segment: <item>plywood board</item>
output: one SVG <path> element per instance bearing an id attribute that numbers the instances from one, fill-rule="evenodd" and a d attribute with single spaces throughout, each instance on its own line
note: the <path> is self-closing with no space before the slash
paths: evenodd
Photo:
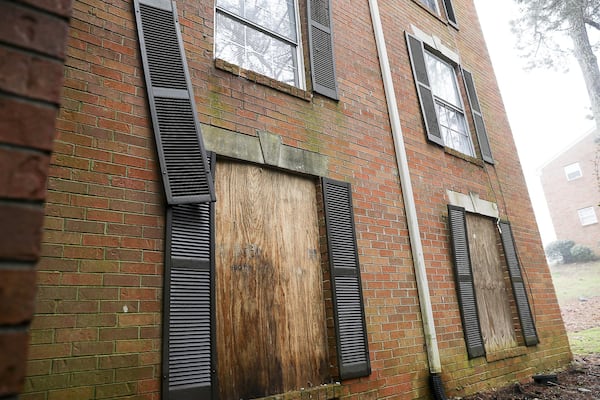
<path id="1" fill-rule="evenodd" d="M 313 180 L 246 164 L 228 161 L 219 161 L 216 170 L 217 205 L 216 210 L 216 288 L 218 377 L 221 400 L 255 398 L 320 385 L 328 380 L 327 345 L 320 256 L 315 184 Z"/>
<path id="2" fill-rule="evenodd" d="M 475 288 L 481 327 L 486 352 L 491 353 L 517 346 L 517 342 L 509 300 L 509 289 L 505 283 L 504 272 L 506 268 L 502 263 L 499 250 L 499 234 L 494 220 L 479 215 L 467 214 L 466 222 L 469 239 L 469 250 L 471 258 Z"/>

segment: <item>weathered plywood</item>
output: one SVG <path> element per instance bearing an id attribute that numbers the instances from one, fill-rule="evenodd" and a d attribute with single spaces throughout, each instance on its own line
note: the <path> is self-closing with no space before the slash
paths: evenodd
<path id="1" fill-rule="evenodd" d="M 482 334 L 486 351 L 489 353 L 517 346 L 516 336 L 513 324 L 508 294 L 508 289 L 505 283 L 503 271 L 506 267 L 502 264 L 498 246 L 499 241 L 497 228 L 493 220 L 479 215 L 468 214 L 466 219 L 469 238 L 469 248 L 471 259 Z"/>
<path id="2" fill-rule="evenodd" d="M 320 258 L 315 185 L 312 180 L 251 165 L 227 161 L 217 163 L 216 175 L 217 204 L 216 213 L 216 290 L 218 379 L 221 400 L 256 398 L 319 385 L 326 382 L 328 372 L 325 322 Z"/>

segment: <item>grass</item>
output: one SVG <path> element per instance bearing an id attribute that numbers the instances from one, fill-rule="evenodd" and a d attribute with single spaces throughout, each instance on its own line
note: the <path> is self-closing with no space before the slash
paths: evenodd
<path id="1" fill-rule="evenodd" d="M 559 303 L 561 307 L 571 303 L 578 302 L 580 298 L 587 298 L 600 296 L 600 262 L 593 263 L 562 265 L 557 265 L 551 266 L 552 277 Z M 568 332 L 572 353 L 582 355 L 596 353 L 600 353 L 600 327 L 597 327 L 578 332 Z"/>
<path id="2" fill-rule="evenodd" d="M 600 262 L 592 262 L 594 263 L 558 265 L 551 266 L 551 272 L 559 303 L 561 306 L 578 301 L 580 297 L 587 298 L 596 296 L 600 296 Z"/>
<path id="3" fill-rule="evenodd" d="M 600 327 L 597 327 L 578 332 L 572 332 L 568 333 L 571 349 L 574 354 L 582 355 L 596 353 L 596 354 L 600 353 Z"/>

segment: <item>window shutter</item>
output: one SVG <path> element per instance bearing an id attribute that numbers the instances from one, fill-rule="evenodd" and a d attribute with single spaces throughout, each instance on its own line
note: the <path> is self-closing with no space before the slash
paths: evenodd
<path id="1" fill-rule="evenodd" d="M 331 7 L 331 0 L 309 0 L 307 3 L 308 10 L 309 30 L 309 42 L 312 84 L 314 91 L 325 96 L 338 100 L 338 93 L 335 69 L 335 59 L 333 49 L 333 37 Z"/>
<path id="2" fill-rule="evenodd" d="M 414 77 L 421 108 L 425 125 L 427 136 L 429 140 L 442 146 L 444 145 L 439 126 L 434 101 L 432 90 L 430 86 L 426 67 L 423 43 L 419 40 L 406 32 L 406 38 Z"/>
<path id="3" fill-rule="evenodd" d="M 333 305 L 338 347 L 338 362 L 341 380 L 367 376 L 371 373 L 366 326 L 359 265 L 354 226 L 354 220 L 350 184 L 323 178 L 322 183 L 324 202 L 328 249 L 333 295 Z"/>
<path id="4" fill-rule="evenodd" d="M 452 0 L 445 0 L 443 1 L 446 14 L 448 21 L 452 26 L 457 27 L 458 27 L 457 21 L 453 5 Z"/>
<path id="5" fill-rule="evenodd" d="M 469 249 L 466 223 L 465 208 L 448 205 L 449 222 L 452 244 L 457 292 L 465 335 L 465 339 L 469 358 L 473 358 L 485 355 L 485 350 L 481 331 L 475 292 Z"/>
<path id="6" fill-rule="evenodd" d="M 529 302 L 525 286 L 525 283 L 523 279 L 510 224 L 507 222 L 500 222 L 501 236 L 506 260 L 508 267 L 514 295 L 521 323 L 522 330 L 525 342 L 527 346 L 532 346 L 539 343 L 538 337 Z"/>
<path id="7" fill-rule="evenodd" d="M 215 348 L 213 331 L 214 323 L 214 203 L 205 202 L 198 204 L 180 204 L 167 207 L 167 229 L 164 308 L 163 315 L 163 398 L 167 400 L 212 399 L 212 380 L 213 364 Z M 215 153 L 210 153 L 209 166 L 215 166 Z"/>
<path id="8" fill-rule="evenodd" d="M 164 186 L 168 204 L 188 204 L 214 200 L 213 183 L 209 171 L 199 123 L 197 119 L 193 92 L 191 85 L 181 37 L 175 4 L 168 0 L 135 0 L 134 3 L 140 47 L 152 120 Z"/>
<path id="9" fill-rule="evenodd" d="M 467 91 L 467 95 L 475 125 L 476 132 L 482 157 L 485 161 L 493 165 L 494 163 L 488 138 L 481 110 L 472 75 L 469 71 L 462 69 L 463 76 Z"/>

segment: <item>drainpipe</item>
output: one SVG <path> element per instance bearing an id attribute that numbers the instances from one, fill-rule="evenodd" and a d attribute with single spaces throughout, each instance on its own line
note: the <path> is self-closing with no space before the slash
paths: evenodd
<path id="1" fill-rule="evenodd" d="M 398 109 L 386 47 L 377 0 L 369 0 L 369 5 L 384 86 L 396 157 L 406 214 L 419 298 L 420 308 L 423 320 L 423 324 L 432 388 L 435 399 L 446 399 L 440 376 L 441 372 L 441 365 L 426 270 L 412 186 Z"/>

